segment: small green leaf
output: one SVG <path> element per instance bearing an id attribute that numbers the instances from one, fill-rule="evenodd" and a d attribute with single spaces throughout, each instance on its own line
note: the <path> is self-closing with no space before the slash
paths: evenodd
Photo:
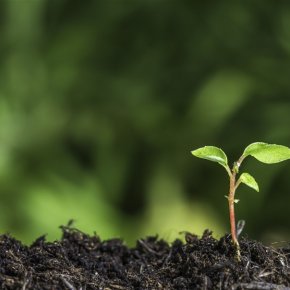
<path id="1" fill-rule="evenodd" d="M 257 191 L 258 192 L 259 192 L 259 188 L 258 184 L 254 178 L 255 177 L 253 177 L 248 173 L 242 173 L 238 181 L 238 185 L 239 183 L 243 183 L 253 189 Z"/>
<path id="2" fill-rule="evenodd" d="M 246 157 L 250 155 L 252 156 L 261 162 L 269 164 L 276 163 L 289 159 L 290 159 L 290 148 L 281 145 L 262 143 L 264 142 L 255 142 L 257 143 L 253 143 L 246 147 L 245 151 L 244 149 L 243 157 Z"/>
<path id="3" fill-rule="evenodd" d="M 207 146 L 191 151 L 191 153 L 195 156 L 199 158 L 206 159 L 211 161 L 216 162 L 220 164 L 225 167 L 228 167 L 227 162 L 227 157 L 223 150 L 220 149 L 220 148 L 213 146 Z"/>

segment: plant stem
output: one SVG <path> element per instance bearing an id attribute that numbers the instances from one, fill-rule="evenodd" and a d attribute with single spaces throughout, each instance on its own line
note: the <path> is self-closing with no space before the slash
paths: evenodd
<path id="1" fill-rule="evenodd" d="M 236 181 L 236 175 L 237 173 L 235 167 L 233 167 L 230 177 L 230 188 L 228 197 L 229 207 L 230 222 L 231 230 L 231 234 L 233 243 L 236 248 L 236 256 L 238 261 L 240 261 L 240 248 L 239 243 L 237 238 L 236 229 L 235 215 L 234 206 L 235 201 Z"/>

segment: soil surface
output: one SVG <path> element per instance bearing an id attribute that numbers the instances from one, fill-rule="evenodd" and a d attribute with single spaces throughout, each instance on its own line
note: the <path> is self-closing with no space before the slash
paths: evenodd
<path id="1" fill-rule="evenodd" d="M 90 236 L 70 227 L 61 227 L 63 232 L 62 240 L 54 242 L 46 242 L 44 236 L 39 238 L 29 247 L 7 235 L 0 235 L 0 289 L 42 290 L 49 289 L 87 290 L 96 289 L 102 290 L 139 289 L 241 289 L 290 290 L 290 245 L 283 248 L 274 248 L 265 246 L 258 242 L 241 238 L 240 242 L 242 258 L 241 262 L 237 262 L 234 249 L 231 243 L 230 236 L 226 235 L 219 240 L 213 238 L 210 231 L 206 230 L 201 238 L 187 232 L 185 244 L 178 239 L 170 245 L 166 242 L 153 237 L 138 240 L 134 248 L 129 248 L 119 239 L 103 241 L 97 236 Z"/>

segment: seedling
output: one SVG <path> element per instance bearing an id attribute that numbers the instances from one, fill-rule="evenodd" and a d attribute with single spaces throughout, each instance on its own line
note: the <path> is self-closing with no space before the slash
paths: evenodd
<path id="1" fill-rule="evenodd" d="M 238 187 L 242 183 L 259 192 L 259 186 L 253 176 L 246 172 L 242 173 L 238 176 L 240 166 L 246 157 L 251 156 L 263 163 L 270 164 L 277 163 L 285 160 L 290 159 L 290 148 L 281 145 L 262 143 L 264 142 L 256 142 L 247 146 L 238 161 L 234 162 L 232 168 L 229 167 L 227 157 L 223 150 L 214 146 L 207 146 L 191 151 L 194 156 L 216 162 L 224 167 L 229 176 L 229 193 L 226 197 L 228 201 L 231 232 L 232 241 L 236 249 L 236 255 L 239 262 L 240 260 L 240 248 L 237 236 L 234 206 L 239 200 L 235 198 L 235 194 Z"/>

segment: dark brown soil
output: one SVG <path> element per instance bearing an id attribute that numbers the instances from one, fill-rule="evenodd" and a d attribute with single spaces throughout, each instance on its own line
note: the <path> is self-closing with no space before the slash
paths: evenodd
<path id="1" fill-rule="evenodd" d="M 40 237 L 29 248 L 8 235 L 0 235 L 0 289 L 42 290 L 49 289 L 88 290 L 93 289 L 105 290 L 114 289 L 237 289 L 290 289 L 290 247 L 278 248 L 266 247 L 260 243 L 242 238 L 240 241 L 242 257 L 242 262 L 236 262 L 234 250 L 228 235 L 218 240 L 213 238 L 210 231 L 205 231 L 201 238 L 190 234 L 186 234 L 186 244 L 177 239 L 172 245 L 153 237 L 138 240 L 135 248 L 128 248 L 119 238 L 102 242 L 98 236 L 90 236 L 70 227 L 62 227 L 63 235 L 61 241 L 52 242 L 46 242 L 44 237 Z"/>

